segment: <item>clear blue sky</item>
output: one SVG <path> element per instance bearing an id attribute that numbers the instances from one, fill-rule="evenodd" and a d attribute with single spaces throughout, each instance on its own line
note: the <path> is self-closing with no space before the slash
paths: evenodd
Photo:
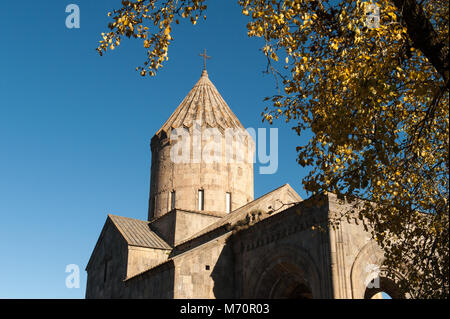
<path id="1" fill-rule="evenodd" d="M 236 1 L 209 1 L 208 19 L 195 25 L 184 24 L 174 29 L 174 41 L 169 50 L 169 60 L 156 78 L 141 78 L 134 68 L 144 61 L 145 53 L 139 41 L 124 41 L 120 48 L 101 57 L 95 51 L 101 32 L 107 31 L 107 12 L 119 7 L 120 1 L 103 0 L 43 1 L 3 1 L 0 13 L 1 48 L 0 53 L 0 216 L 0 298 L 84 298 L 86 279 L 85 268 L 108 213 L 141 219 L 147 218 L 150 165 L 150 139 L 179 104 L 201 75 L 202 59 L 197 55 L 205 48 L 212 59 L 208 61 L 209 77 L 245 127 L 270 127 L 261 123 L 261 113 L 264 109 L 263 98 L 276 92 L 274 78 L 261 72 L 265 69 L 265 58 L 258 49 L 263 46 L 261 39 L 247 38 L 246 29 L 247 17 L 242 16 Z M 303 140 L 281 121 L 274 126 L 279 127 L 279 168 L 275 175 L 260 175 L 255 169 L 255 198 L 287 182 L 303 197 L 308 197 L 302 188 L 301 179 L 307 173 L 296 162 L 296 146 Z M 80 289 L 68 289 L 65 285 L 65 266 L 76 263 L 81 269 Z M 81 12 L 81 29 L 66 29 L 66 6 L 71 3 L 79 5 Z"/>

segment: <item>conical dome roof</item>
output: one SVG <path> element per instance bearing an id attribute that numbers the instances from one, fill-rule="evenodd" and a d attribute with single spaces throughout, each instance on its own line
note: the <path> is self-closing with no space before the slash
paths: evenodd
<path id="1" fill-rule="evenodd" d="M 202 127 L 208 127 L 221 129 L 232 128 L 244 128 L 236 116 L 231 110 L 209 78 L 206 70 L 203 70 L 201 77 L 195 85 L 177 108 L 156 134 L 158 137 L 163 130 L 167 134 L 173 129 L 181 127 L 191 128 L 195 121 L 201 121 Z"/>

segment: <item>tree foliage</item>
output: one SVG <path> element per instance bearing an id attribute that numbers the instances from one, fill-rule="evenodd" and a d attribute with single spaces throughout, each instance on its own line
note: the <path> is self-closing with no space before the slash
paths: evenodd
<path id="1" fill-rule="evenodd" d="M 298 147 L 298 163 L 303 166 L 312 166 L 312 170 L 303 182 L 306 190 L 315 193 L 327 191 L 336 193 L 340 198 L 367 200 L 358 215 L 371 226 L 373 236 L 385 250 L 387 268 L 401 268 L 406 280 L 400 282 L 401 288 L 415 297 L 430 298 L 449 297 L 449 182 L 448 152 L 449 146 L 449 128 L 448 1 L 382 0 L 371 1 L 325 0 L 238 0 L 243 14 L 249 17 L 247 35 L 264 39 L 263 53 L 267 56 L 268 68 L 279 80 L 281 93 L 266 99 L 269 105 L 262 114 L 263 119 L 271 123 L 281 119 L 292 124 L 297 134 L 310 129 L 314 134 L 310 141 Z M 119 45 L 123 37 L 141 39 L 147 51 L 147 60 L 137 70 L 143 75 L 154 75 L 167 57 L 167 49 L 172 39 L 170 34 L 173 26 L 186 18 L 194 25 L 205 13 L 207 0 L 138 0 L 134 1 L 122 1 L 122 7 L 110 14 L 113 20 L 109 25 L 110 31 L 104 35 L 97 50 L 100 54 Z M 373 8 L 379 8 L 379 20 L 370 20 Z"/>

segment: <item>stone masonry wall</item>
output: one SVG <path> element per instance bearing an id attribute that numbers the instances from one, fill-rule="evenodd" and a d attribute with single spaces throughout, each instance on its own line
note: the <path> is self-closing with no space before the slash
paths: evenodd
<path id="1" fill-rule="evenodd" d="M 231 193 L 231 211 L 253 200 L 253 162 L 233 163 L 226 163 L 225 152 L 225 140 L 222 138 L 223 146 L 222 158 L 219 163 L 192 162 L 188 163 L 175 163 L 171 160 L 170 151 L 172 145 L 166 138 L 161 140 L 155 139 L 152 149 L 151 187 L 149 205 L 154 207 L 149 208 L 149 220 L 167 213 L 171 210 L 171 202 L 170 195 L 171 191 L 175 191 L 175 208 L 193 211 L 198 210 L 198 191 L 203 188 L 204 194 L 204 211 L 226 213 L 226 192 Z M 247 156 L 248 144 L 238 144 L 235 151 L 242 156 Z"/>
<path id="2" fill-rule="evenodd" d="M 86 269 L 88 274 L 87 281 L 86 298 L 121 298 L 123 295 L 123 281 L 126 277 L 128 256 L 128 248 L 127 244 L 110 220 L 107 220 L 103 233 L 103 236 L 96 249 L 95 256 Z"/>

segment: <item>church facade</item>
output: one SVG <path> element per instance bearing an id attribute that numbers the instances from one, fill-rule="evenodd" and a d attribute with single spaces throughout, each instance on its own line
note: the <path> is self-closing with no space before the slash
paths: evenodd
<path id="1" fill-rule="evenodd" d="M 243 127 L 210 80 L 204 69 L 201 78 L 150 142 L 152 153 L 148 219 L 140 220 L 112 215 L 108 216 L 86 268 L 87 278 L 86 298 L 369 298 L 379 296 L 383 290 L 393 297 L 402 298 L 394 283 L 383 275 L 383 253 L 358 221 L 358 217 L 345 219 L 338 228 L 329 227 L 332 221 L 351 209 L 350 204 L 342 202 L 332 194 L 324 194 L 303 200 L 290 185 L 286 184 L 254 200 L 253 195 L 253 161 L 229 161 L 225 134 L 221 134 L 222 140 L 216 141 L 223 151 L 220 159 L 207 162 L 198 159 L 194 153 L 189 153 L 189 160 L 174 160 L 178 151 L 174 146 L 173 137 L 188 136 L 188 149 L 195 149 L 196 143 L 202 143 L 205 130 L 216 130 L 221 133 L 229 130 L 242 131 Z M 237 157 L 252 158 L 253 149 L 251 136 L 245 136 L 231 148 L 231 160 Z M 196 138 L 196 132 L 200 132 L 200 138 Z"/>

